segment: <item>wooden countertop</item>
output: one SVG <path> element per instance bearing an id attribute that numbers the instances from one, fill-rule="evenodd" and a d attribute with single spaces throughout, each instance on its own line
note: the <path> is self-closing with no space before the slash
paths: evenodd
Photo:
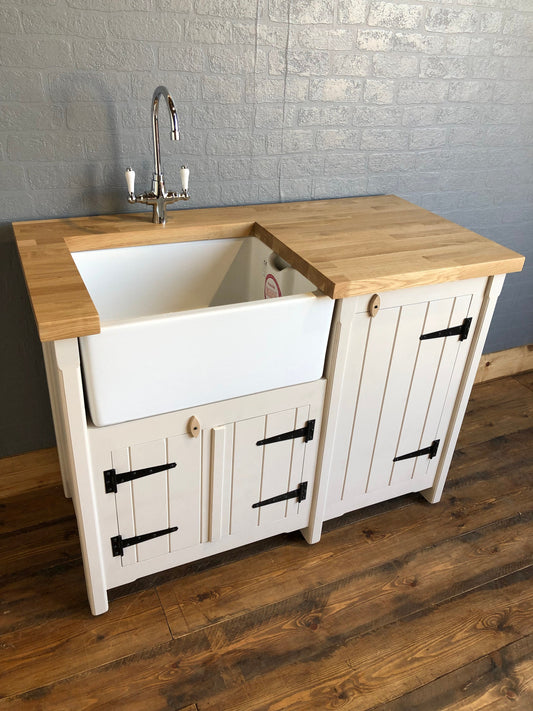
<path id="1" fill-rule="evenodd" d="M 14 230 L 41 340 L 48 341 L 93 334 L 100 331 L 99 316 L 71 257 L 71 252 L 128 246 L 256 235 L 325 293 L 335 299 L 421 285 L 520 271 L 525 258 L 511 250 L 395 196 L 375 196 L 264 205 L 170 211 L 166 226 L 152 225 L 150 211 L 120 215 L 19 222 L 14 224 Z"/>

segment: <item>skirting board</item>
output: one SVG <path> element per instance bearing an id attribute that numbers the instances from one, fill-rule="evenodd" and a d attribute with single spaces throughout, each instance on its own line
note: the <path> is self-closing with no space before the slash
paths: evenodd
<path id="1" fill-rule="evenodd" d="M 493 353 L 482 355 L 475 379 L 475 383 L 479 383 L 498 378 L 513 375 L 533 369 L 533 344 L 521 346 Z"/>

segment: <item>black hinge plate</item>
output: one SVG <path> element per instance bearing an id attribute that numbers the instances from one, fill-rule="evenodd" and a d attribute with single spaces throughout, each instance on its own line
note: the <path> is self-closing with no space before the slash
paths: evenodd
<path id="1" fill-rule="evenodd" d="M 296 438 L 300 437 L 304 437 L 304 442 L 308 442 L 314 439 L 315 420 L 314 419 L 307 422 L 304 427 L 295 430 L 270 437 L 256 442 L 256 446 L 260 446 Z"/>
<path id="2" fill-rule="evenodd" d="M 411 452 L 407 454 L 396 457 L 392 460 L 395 462 L 425 455 L 429 455 L 430 460 L 435 457 L 439 448 L 440 440 L 434 440 L 430 446 L 416 451 Z"/>
<path id="3" fill-rule="evenodd" d="M 115 536 L 111 538 L 111 544 L 113 556 L 123 556 L 124 548 L 128 547 L 177 531 L 179 527 L 175 526 L 166 529 L 152 532 L 129 538 L 123 539 L 121 535 Z"/>
<path id="4" fill-rule="evenodd" d="M 457 335 L 459 335 L 459 340 L 461 341 L 465 340 L 468 336 L 472 320 L 473 318 L 469 317 L 464 319 L 463 323 L 461 325 L 442 330 L 437 331 L 421 335 L 419 340 L 425 340 Z"/>
<path id="5" fill-rule="evenodd" d="M 142 469 L 117 474 L 115 469 L 110 469 L 103 472 L 104 476 L 105 488 L 106 493 L 117 493 L 117 488 L 118 484 L 133 480 L 159 472 L 174 468 L 176 467 L 176 463 L 169 463 L 167 464 L 159 465 Z"/>
<path id="6" fill-rule="evenodd" d="M 272 504 L 293 498 L 296 498 L 298 503 L 302 502 L 306 499 L 307 493 L 308 482 L 301 482 L 297 489 L 253 504 L 251 508 L 256 508 Z"/>

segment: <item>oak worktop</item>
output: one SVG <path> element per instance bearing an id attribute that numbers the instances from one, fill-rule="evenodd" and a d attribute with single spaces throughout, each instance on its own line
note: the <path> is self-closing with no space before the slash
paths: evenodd
<path id="1" fill-rule="evenodd" d="M 117 215 L 18 222 L 14 224 L 15 235 L 40 337 L 43 342 L 94 334 L 100 331 L 99 316 L 71 257 L 71 252 L 140 245 L 255 235 L 296 268 L 322 291 L 334 299 L 396 289 L 520 271 L 525 258 L 515 252 L 398 197 L 389 195 L 276 204 L 169 211 L 167 225 L 153 225 L 150 211 Z"/>

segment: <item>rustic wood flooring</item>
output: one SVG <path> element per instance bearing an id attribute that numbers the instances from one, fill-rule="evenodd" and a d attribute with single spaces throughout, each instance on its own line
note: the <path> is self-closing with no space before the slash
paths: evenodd
<path id="1" fill-rule="evenodd" d="M 0 460 L 0 710 L 80 711 L 108 709 L 134 711 L 365 711 L 484 711 L 533 709 L 533 587 L 531 577 L 533 542 L 533 372 L 475 385 L 442 501 L 432 506 L 418 495 L 408 495 L 328 522 L 320 544 L 310 546 L 295 532 L 141 580 L 112 593 L 109 613 L 95 618 L 90 614 L 86 598 L 77 531 L 70 501 L 63 498 L 55 449 Z"/>

